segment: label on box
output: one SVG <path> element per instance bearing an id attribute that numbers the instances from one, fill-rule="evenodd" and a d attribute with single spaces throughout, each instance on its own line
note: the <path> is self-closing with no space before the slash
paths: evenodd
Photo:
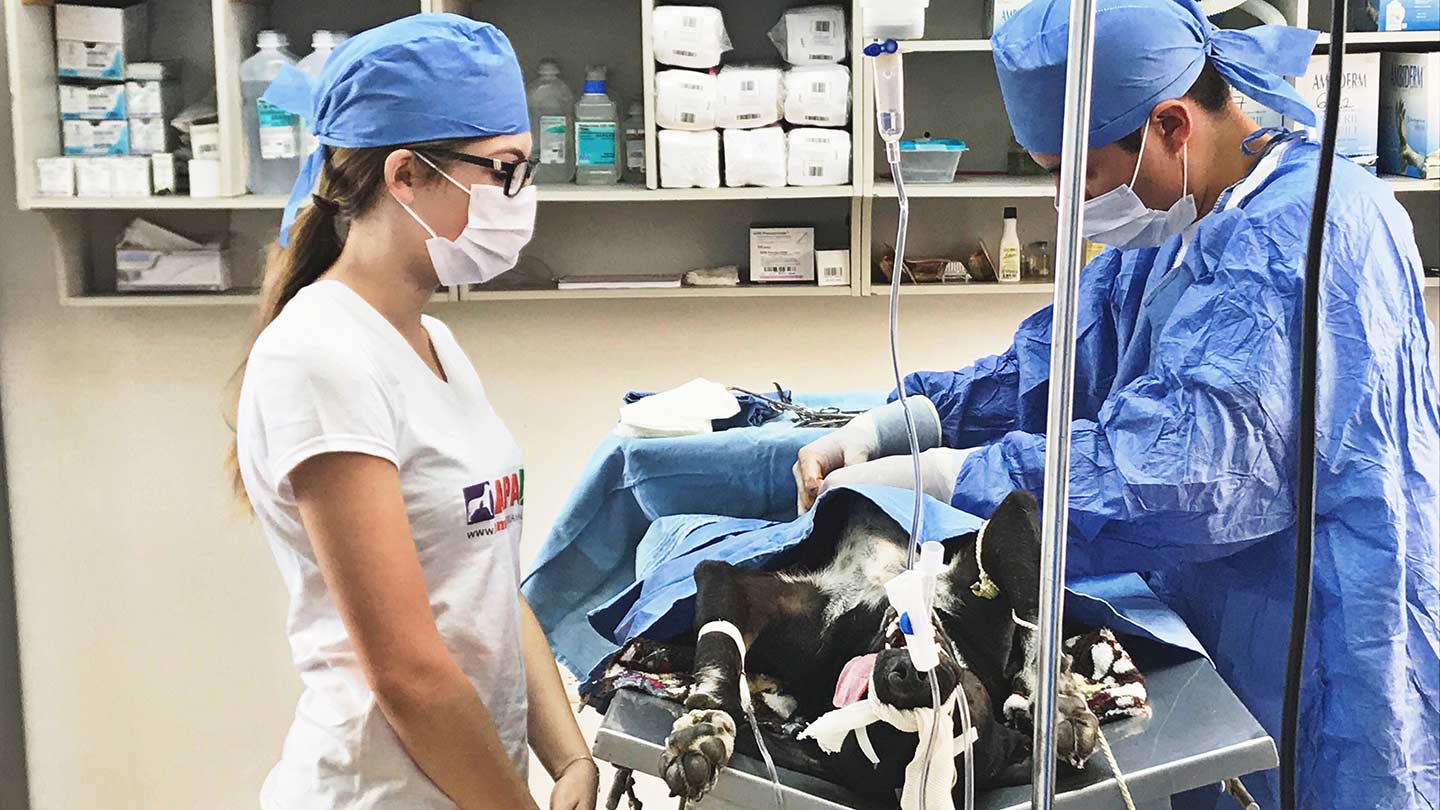
<path id="1" fill-rule="evenodd" d="M 750 232 L 750 278 L 752 282 L 789 281 L 815 281 L 814 229 L 810 227 L 794 228 L 752 228 Z"/>
<path id="2" fill-rule="evenodd" d="M 1341 91 L 1341 104 L 1337 138 L 1337 153 L 1349 157 L 1371 157 L 1377 153 L 1380 83 L 1380 53 L 1346 55 L 1344 82 Z M 1328 87 L 1328 56 L 1312 57 L 1308 70 L 1298 85 L 1302 94 L 1319 115 L 1315 134 L 1322 131 Z"/>
<path id="3" fill-rule="evenodd" d="M 597 122 L 580 122 L 576 122 L 577 166 L 616 166 L 616 127 L 615 123 Z"/>
<path id="4" fill-rule="evenodd" d="M 80 85 L 59 85 L 60 112 L 62 120 L 121 120 L 127 117 L 127 93 L 125 87 L 120 85 L 105 85 L 92 87 Z"/>
<path id="5" fill-rule="evenodd" d="M 122 45 L 107 43 L 91 43 L 69 40 L 57 41 L 57 75 L 63 78 L 89 78 L 119 81 L 123 79 L 124 71 L 124 53 Z"/>
<path id="6" fill-rule="evenodd" d="M 168 129 L 164 120 L 160 118 L 131 118 L 130 123 L 130 133 L 131 153 L 139 155 L 149 155 L 169 151 L 168 134 Z"/>
<path id="7" fill-rule="evenodd" d="M 218 160 L 220 155 L 219 142 L 219 124 L 192 125 L 190 133 L 190 143 L 192 153 L 195 159 Z"/>
<path id="8" fill-rule="evenodd" d="M 1382 81 L 1378 146 L 1378 168 L 1381 173 L 1426 179 L 1440 177 L 1440 53 L 1385 53 L 1382 60 Z"/>
<path id="9" fill-rule="evenodd" d="M 992 35 L 1012 17 L 1026 6 L 1031 0 L 993 0 L 990 31 Z"/>
<path id="10" fill-rule="evenodd" d="M 37 178 L 37 193 L 47 196 L 74 196 L 76 192 L 76 173 L 75 160 L 68 158 L 40 158 L 36 160 Z"/>
<path id="11" fill-rule="evenodd" d="M 298 116 L 286 111 L 262 98 L 257 101 L 261 158 L 267 160 L 298 158 Z"/>
<path id="12" fill-rule="evenodd" d="M 818 286 L 845 286 L 850 284 L 849 250 L 823 250 L 816 252 L 816 273 Z"/>
<path id="13" fill-rule="evenodd" d="M 128 121 L 66 121 L 62 123 L 64 150 L 65 156 L 95 156 L 124 155 L 130 152 Z"/>
<path id="14" fill-rule="evenodd" d="M 1393 32 L 1406 31 L 1431 31 L 1440 30 L 1440 0 L 1368 0 L 1362 22 L 1367 17 L 1373 30 Z"/>
<path id="15" fill-rule="evenodd" d="M 540 129 L 539 136 L 539 154 L 542 165 L 563 164 L 567 163 L 568 117 L 563 115 L 540 115 L 539 120 Z"/>

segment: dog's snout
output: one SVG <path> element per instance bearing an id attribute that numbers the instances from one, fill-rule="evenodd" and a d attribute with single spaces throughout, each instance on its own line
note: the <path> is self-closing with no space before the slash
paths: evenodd
<path id="1" fill-rule="evenodd" d="M 876 662 L 874 680 L 877 698 L 893 707 L 904 709 L 930 705 L 931 697 L 927 675 L 916 670 L 906 649 L 887 649 L 880 653 Z"/>

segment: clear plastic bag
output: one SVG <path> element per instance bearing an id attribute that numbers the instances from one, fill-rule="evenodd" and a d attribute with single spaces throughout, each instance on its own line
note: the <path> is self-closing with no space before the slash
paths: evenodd
<path id="1" fill-rule="evenodd" d="M 785 61 L 793 65 L 832 64 L 845 61 L 848 55 L 849 41 L 844 7 L 837 5 L 825 5 L 788 9 L 769 33 L 769 37 Z"/>
<path id="2" fill-rule="evenodd" d="M 836 127 L 848 127 L 851 101 L 851 77 L 849 68 L 843 65 L 815 65 L 794 67 L 785 75 L 785 89 L 784 116 L 786 121 L 797 126 Z"/>
<path id="3" fill-rule="evenodd" d="M 725 26 L 722 13 L 718 8 L 699 6 L 666 6 L 655 7 L 652 18 L 652 41 L 656 61 L 664 65 L 696 69 L 709 69 L 719 65 L 722 54 L 733 48 Z"/>
<path id="4" fill-rule="evenodd" d="M 727 66 L 717 76 L 716 126 L 728 129 L 749 129 L 769 126 L 778 123 L 783 113 L 786 96 L 784 72 L 778 67 L 761 67 Z"/>

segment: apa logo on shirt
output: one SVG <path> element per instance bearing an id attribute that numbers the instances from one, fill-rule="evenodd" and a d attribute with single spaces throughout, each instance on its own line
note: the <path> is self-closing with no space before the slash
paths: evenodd
<path id="1" fill-rule="evenodd" d="M 494 531 L 503 531 L 515 517 L 519 517 L 519 508 L 523 507 L 524 471 L 520 470 L 494 481 L 481 482 L 464 488 L 463 495 L 468 525 L 482 527 L 469 533 L 470 537 L 493 534 Z"/>

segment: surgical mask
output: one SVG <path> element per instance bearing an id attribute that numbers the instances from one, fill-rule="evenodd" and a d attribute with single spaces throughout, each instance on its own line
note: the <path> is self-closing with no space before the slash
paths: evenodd
<path id="1" fill-rule="evenodd" d="M 528 185 L 513 197 L 506 196 L 501 186 L 476 184 L 468 189 L 470 198 L 467 226 L 454 241 L 441 237 L 405 203 L 396 200 L 430 235 L 426 245 L 440 284 L 450 286 L 485 283 L 513 268 L 519 260 L 520 252 L 532 238 L 537 206 L 536 189 Z M 417 155 L 463 192 L 464 186 L 425 157 Z"/>
<path id="2" fill-rule="evenodd" d="M 1134 173 L 1130 182 L 1086 202 L 1084 206 L 1084 232 L 1087 239 L 1123 250 L 1159 246 L 1186 229 L 1197 219 L 1197 202 L 1188 189 L 1188 144 L 1182 147 L 1183 179 L 1182 197 L 1165 212 L 1146 207 L 1133 190 L 1142 163 L 1149 125 L 1147 120 L 1142 136 L 1142 142 Z"/>

